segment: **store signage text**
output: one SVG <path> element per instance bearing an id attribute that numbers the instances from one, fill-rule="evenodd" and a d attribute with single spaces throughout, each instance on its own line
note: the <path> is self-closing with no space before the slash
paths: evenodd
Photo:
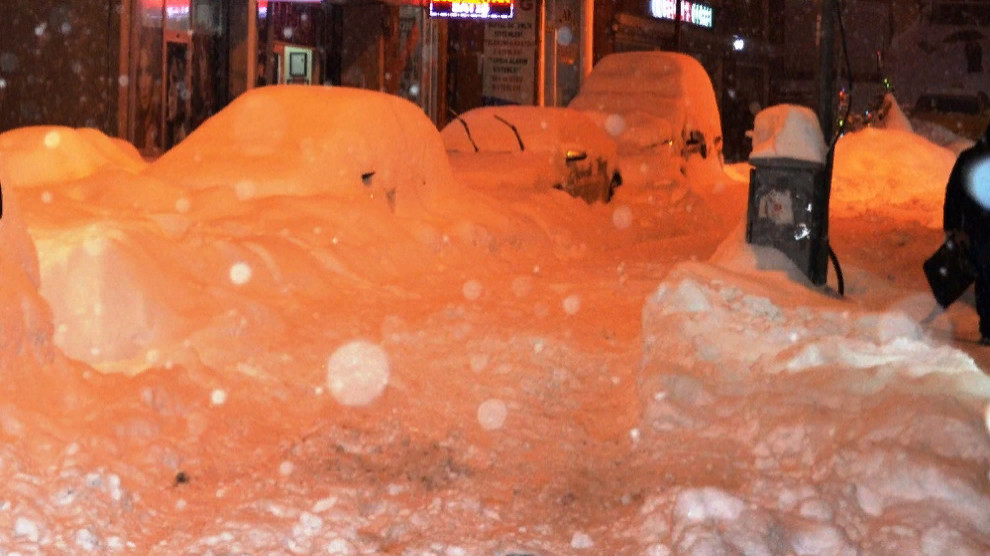
<path id="1" fill-rule="evenodd" d="M 485 22 L 482 100 L 500 104 L 504 103 L 528 105 L 535 104 L 535 79 L 537 68 L 537 17 L 533 2 L 520 2 L 514 18 L 510 20 L 492 20 Z"/>
<path id="2" fill-rule="evenodd" d="M 500 19 L 508 19 L 513 17 L 514 0 L 491 0 L 487 1 L 475 0 L 455 2 L 430 1 L 430 17 Z"/>
<path id="3" fill-rule="evenodd" d="M 703 4 L 681 0 L 681 20 L 702 27 L 709 28 L 713 28 L 713 8 Z M 651 13 L 653 17 L 672 20 L 676 19 L 677 0 L 651 0 L 650 7 Z"/>

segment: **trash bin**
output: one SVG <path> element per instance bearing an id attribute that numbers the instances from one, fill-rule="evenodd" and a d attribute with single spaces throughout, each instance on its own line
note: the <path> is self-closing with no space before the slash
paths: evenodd
<path id="1" fill-rule="evenodd" d="M 828 238 L 828 205 L 830 193 L 830 180 L 824 164 L 790 158 L 754 158 L 749 161 L 753 166 L 750 177 L 746 232 L 746 243 L 776 248 L 790 258 L 816 286 L 826 284 L 829 243 Z"/>

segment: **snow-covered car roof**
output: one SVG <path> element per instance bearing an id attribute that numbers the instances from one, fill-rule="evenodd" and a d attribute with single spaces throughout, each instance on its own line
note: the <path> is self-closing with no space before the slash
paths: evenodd
<path id="1" fill-rule="evenodd" d="M 640 128 L 644 126 L 656 126 L 655 118 L 669 123 L 672 141 L 681 142 L 679 131 L 687 128 L 701 130 L 710 142 L 721 135 L 721 125 L 717 102 L 709 76 L 703 66 L 695 59 L 685 54 L 657 51 L 613 53 L 602 58 L 587 77 L 578 94 L 569 104 L 570 108 L 623 116 L 625 127 L 616 137 L 620 142 L 644 133 Z"/>
<path id="2" fill-rule="evenodd" d="M 614 155 L 616 147 L 612 138 L 585 114 L 578 110 L 560 107 L 512 106 L 483 107 L 469 110 L 447 124 L 441 132 L 445 148 L 453 152 L 473 152 L 477 151 L 488 152 L 517 152 L 521 150 L 536 152 L 560 152 L 572 146 L 580 146 L 604 155 Z M 523 150 L 519 146 L 519 138 L 523 141 Z M 518 139 L 512 125 L 519 132 Z"/>
<path id="3" fill-rule="evenodd" d="M 329 194 L 344 199 L 391 195 L 396 209 L 415 200 L 427 202 L 452 184 L 449 164 L 437 129 L 418 106 L 397 96 L 354 88 L 282 85 L 256 88 L 240 96 L 149 167 L 147 173 L 173 183 L 192 188 L 220 186 L 244 188 L 247 182 L 253 196 Z"/>

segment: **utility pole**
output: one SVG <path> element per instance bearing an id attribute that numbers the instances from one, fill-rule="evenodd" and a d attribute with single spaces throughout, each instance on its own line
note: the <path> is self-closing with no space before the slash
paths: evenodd
<path id="1" fill-rule="evenodd" d="M 836 94 L 835 89 L 834 49 L 835 41 L 835 21 L 837 5 L 837 0 L 821 0 L 821 27 L 819 39 L 820 69 L 819 100 L 818 104 L 820 123 L 824 137 L 827 143 L 831 141 L 834 131 L 835 116 L 833 104 Z"/>

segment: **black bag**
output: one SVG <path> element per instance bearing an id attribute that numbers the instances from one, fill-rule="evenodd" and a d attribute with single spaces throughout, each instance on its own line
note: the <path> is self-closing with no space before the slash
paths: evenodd
<path id="1" fill-rule="evenodd" d="M 969 246 L 968 239 L 965 235 L 955 234 L 949 236 L 934 254 L 923 263 L 924 272 L 936 301 L 942 306 L 946 308 L 959 298 L 975 280 L 976 272 L 969 259 Z"/>

